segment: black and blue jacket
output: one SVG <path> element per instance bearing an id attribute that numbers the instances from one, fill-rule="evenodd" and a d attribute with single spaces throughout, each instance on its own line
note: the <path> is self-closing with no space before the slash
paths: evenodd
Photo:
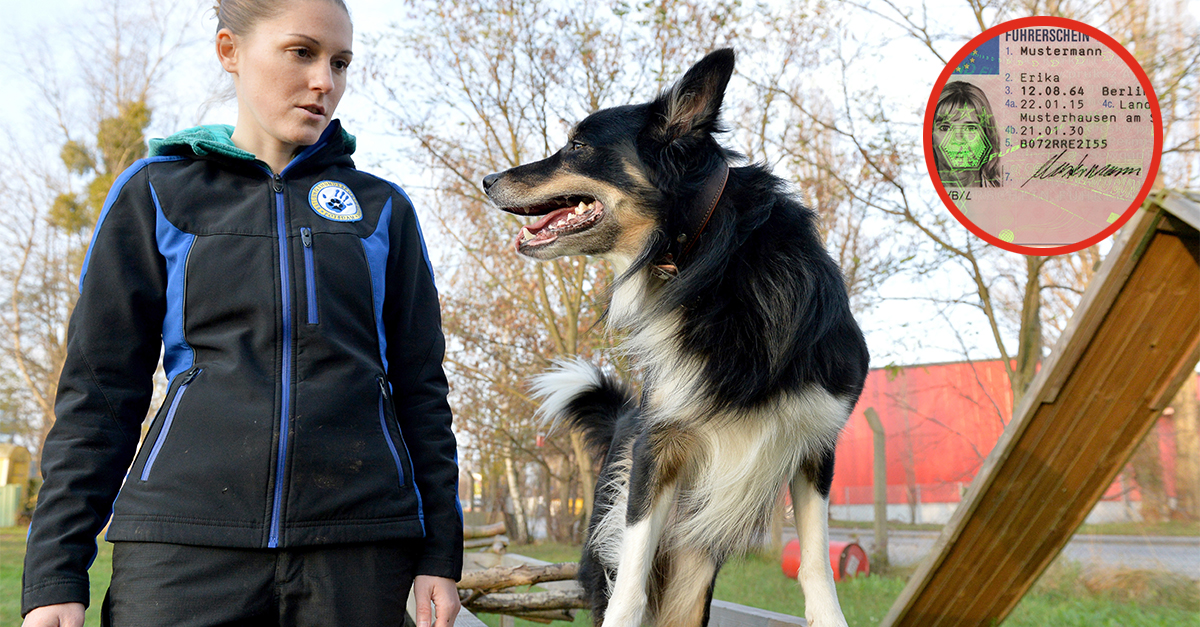
<path id="1" fill-rule="evenodd" d="M 88 601 L 87 569 L 96 554 L 95 537 L 112 516 L 106 539 L 227 547 L 268 548 L 426 537 L 417 573 L 459 579 L 462 565 L 462 516 L 457 497 L 456 447 L 442 362 L 445 349 L 434 279 L 412 204 L 402 189 L 353 167 L 354 140 L 334 121 L 316 144 L 305 149 L 278 175 L 230 142 L 231 127 L 199 127 L 151 144 L 152 156 L 137 162 L 119 177 L 107 198 L 83 267 L 55 408 L 57 419 L 42 450 L 43 483 L 31 528 L 25 561 L 22 615 L 39 605 Z M 141 446 L 141 426 L 150 404 L 160 347 L 169 388 Z"/>

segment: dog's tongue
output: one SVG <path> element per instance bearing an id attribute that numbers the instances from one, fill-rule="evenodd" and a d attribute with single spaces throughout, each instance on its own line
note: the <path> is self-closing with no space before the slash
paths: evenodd
<path id="1" fill-rule="evenodd" d="M 543 240 L 547 242 L 557 238 L 557 236 L 548 232 L 542 232 L 548 225 L 572 211 L 574 207 L 565 207 L 545 215 L 535 222 L 529 225 L 522 227 L 518 232 L 513 244 L 514 248 L 519 250 L 521 244 L 533 241 Z M 523 235 L 526 231 L 535 237 L 528 240 L 523 240 Z"/>
<path id="2" fill-rule="evenodd" d="M 571 206 L 556 210 L 544 216 L 536 222 L 525 227 L 531 233 L 535 234 L 553 221 L 573 211 L 575 207 Z"/>

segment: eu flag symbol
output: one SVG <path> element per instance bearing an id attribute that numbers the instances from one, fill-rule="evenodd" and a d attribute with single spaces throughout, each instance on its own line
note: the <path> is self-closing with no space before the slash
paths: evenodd
<path id="1" fill-rule="evenodd" d="M 954 70 L 953 74 L 972 75 L 999 75 L 999 36 L 982 44 L 963 60 L 958 67 Z"/>

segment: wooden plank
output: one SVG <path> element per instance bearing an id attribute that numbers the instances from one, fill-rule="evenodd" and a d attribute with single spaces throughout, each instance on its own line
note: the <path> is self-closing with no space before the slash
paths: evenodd
<path id="1" fill-rule="evenodd" d="M 1054 402 L 1060 390 L 1064 379 L 1071 371 L 1086 346 L 1086 342 L 1064 342 L 1066 338 L 1078 336 L 1089 338 L 1094 336 L 1096 328 L 1108 311 L 1136 264 L 1139 246 L 1145 238 L 1152 236 L 1157 225 L 1161 219 L 1161 211 L 1151 208 L 1137 210 L 1133 219 L 1122 229 L 1114 246 L 1096 274 L 1050 357 L 1038 374 L 1045 376 L 1045 383 L 1039 386 L 1037 381 L 1031 382 L 1029 391 L 1038 390 L 1036 397 L 1028 392 L 1023 400 L 1031 403 Z M 1014 408 L 1014 417 L 1022 415 Z"/>
<path id="2" fill-rule="evenodd" d="M 1015 592 L 1009 584 L 1014 570 L 1024 566 L 1024 562 L 1014 564 L 1032 532 L 1040 540 L 1046 530 L 1070 533 L 1054 523 L 1057 515 L 1042 521 L 1044 509 L 1057 500 L 1047 491 L 1063 485 L 1078 486 L 1078 480 L 1069 480 L 1063 475 L 1069 472 L 1072 462 L 1103 454 L 1103 449 L 1093 452 L 1089 448 L 1096 434 L 1104 431 L 1075 418 L 1095 415 L 1104 408 L 1093 405 L 1110 403 L 1115 399 L 1071 393 L 1068 381 L 1067 393 L 1060 397 L 1062 404 L 1079 405 L 1068 412 L 1073 418 L 1068 432 L 1062 432 L 1062 407 L 1042 405 L 1042 409 L 1061 414 L 1055 419 L 1041 419 L 1031 427 L 1010 458 L 1009 477 L 998 479 L 993 490 L 1011 491 L 1030 485 L 1021 499 L 1032 504 L 1024 509 L 1011 507 L 1003 495 L 993 494 L 989 505 L 981 509 L 962 538 L 976 547 L 970 554 L 960 553 L 944 567 L 943 573 L 952 577 L 960 569 L 977 567 L 979 563 L 989 563 L 991 576 L 972 585 L 970 593 L 944 579 L 931 582 L 943 592 L 930 599 L 930 604 L 947 603 L 947 596 L 971 594 L 965 605 L 966 616 L 977 614 L 981 604 L 997 601 Z M 1109 346 L 1109 354 L 1116 347 L 1128 347 L 1134 335 L 1129 328 L 1115 328 L 1103 328 L 1099 336 Z M 1108 321 L 1139 327 L 1147 314 L 1133 320 L 1118 306 Z M 1111 390 L 1120 385 L 1124 375 L 1108 369 L 1109 381 L 1103 382 L 1099 389 Z M 1080 359 L 1079 368 L 1085 369 L 1096 361 L 1097 351 L 1092 351 Z M 1080 447 L 1063 456 L 1063 448 L 1068 440 Z M 1015 536 L 995 532 L 1009 528 L 1019 530 Z"/>
<path id="3" fill-rule="evenodd" d="M 709 627 L 808 627 L 807 621 L 803 618 L 790 615 L 719 600 L 713 600 L 711 606 Z"/>
<path id="4" fill-rule="evenodd" d="M 1131 240 L 1140 239 L 1158 219 L 1157 212 L 1139 210 L 1119 234 L 1112 250 L 1093 279 L 1078 308 L 1048 359 L 1037 373 L 1020 405 L 1014 408 L 1014 418 L 1026 415 L 1041 402 L 1053 402 L 1061 385 L 1061 375 L 1050 381 L 1050 374 L 1072 368 L 1082 352 L 1082 347 L 1076 348 L 1073 338 L 1091 334 L 1099 320 L 1092 312 L 1108 308 L 1131 269 L 1129 259 L 1132 251 Z M 949 557 L 947 547 L 957 542 L 978 508 L 987 502 L 979 496 L 999 465 L 1005 462 L 1016 447 L 1012 444 L 1023 435 L 1029 422 L 1013 419 L 987 457 L 968 491 L 964 500 L 955 511 L 930 553 L 914 573 L 882 624 L 889 625 L 908 610 L 916 594 L 928 586 L 933 573 L 943 567 L 942 561 Z"/>
<path id="5" fill-rule="evenodd" d="M 1130 377 L 1128 372 L 1113 368 L 1090 389 L 1070 390 L 1062 400 L 1083 398 L 1087 401 L 1064 422 L 1061 410 L 1043 405 L 1042 411 L 1055 413 L 1040 421 L 1048 425 L 1069 424 L 1072 432 L 1034 439 L 1032 457 L 1046 461 L 1033 476 L 1013 476 L 1011 484 L 1032 486 L 1025 497 L 1032 505 L 1020 510 L 1013 510 L 998 528 L 1011 525 L 1022 530 L 1015 535 L 997 535 L 992 545 L 992 555 L 976 555 L 994 565 L 992 579 L 983 584 L 982 590 L 989 590 L 991 581 L 1004 582 L 995 587 L 996 596 L 978 595 L 971 607 L 980 608 L 985 603 L 1020 594 L 1009 582 L 1035 558 L 1029 557 L 1045 546 L 1059 546 L 1046 535 L 1048 531 L 1066 541 L 1076 525 L 1062 524 L 1076 501 L 1055 499 L 1053 491 L 1067 489 L 1076 494 L 1098 490 L 1101 494 L 1111 482 L 1107 469 L 1117 472 L 1125 455 L 1105 466 L 1104 460 L 1113 458 L 1113 449 L 1123 447 L 1131 451 L 1144 433 L 1128 434 L 1122 430 L 1132 424 L 1150 427 L 1157 412 L 1146 412 L 1146 419 L 1130 421 L 1123 419 L 1126 410 L 1105 412 L 1114 403 L 1135 411 L 1147 386 L 1162 378 L 1167 367 L 1147 368 L 1126 357 L 1134 346 L 1153 345 L 1157 340 L 1145 326 L 1145 318 L 1164 315 L 1165 311 L 1151 306 L 1142 293 L 1138 298 L 1124 299 L 1125 304 L 1136 303 L 1131 307 L 1116 306 L 1095 340 L 1096 348 L 1088 355 L 1100 354 L 1105 362 L 1130 361 L 1130 371 L 1142 377 Z M 1168 299 L 1175 310 L 1195 310 L 1194 305 Z M 1166 328 L 1177 328 L 1196 316 L 1188 314 L 1181 320 L 1161 325 Z M 1157 284 L 1149 296 L 1167 296 Z M 1131 321 L 1132 313 L 1120 309 L 1131 309 L 1141 314 L 1140 318 Z M 1143 264 L 1136 272 L 1144 273 L 1150 264 Z M 1098 395 L 1097 390 L 1108 392 L 1108 396 Z M 1078 515 L 1086 516 L 1086 508 Z"/>
<path id="6" fill-rule="evenodd" d="M 1077 494 L 1089 492 L 1089 484 L 1100 495 L 1111 480 L 1106 474 L 1097 481 L 1094 476 L 1108 459 L 1114 475 L 1126 455 L 1113 456 L 1112 448 L 1124 442 L 1126 452 L 1130 452 L 1153 422 L 1156 412 L 1145 412 L 1144 419 L 1113 421 L 1114 417 L 1129 414 L 1139 400 L 1136 387 L 1144 388 L 1162 375 L 1162 368 L 1143 371 L 1130 359 L 1110 353 L 1105 362 L 1130 362 L 1132 373 L 1148 375 L 1138 380 L 1128 379 L 1130 372 L 1110 367 L 1106 377 L 1092 388 L 1069 393 L 1070 398 L 1088 397 L 1087 404 L 1071 416 L 1071 433 L 1057 433 L 1036 443 L 1040 444 L 1058 439 L 1058 450 L 1048 451 L 1045 446 L 1035 446 L 1034 456 L 1046 462 L 1039 477 L 1011 479 L 1014 484 L 1036 486 L 1046 484 Z M 992 579 L 1000 583 L 983 589 L 995 593 L 976 596 L 975 607 L 985 598 L 1003 604 L 1009 598 L 1014 604 L 1025 590 L 1011 582 L 1042 554 L 1051 560 L 1076 525 L 1065 524 L 1068 510 L 1075 505 L 1075 500 L 1056 501 L 1047 493 L 1034 487 L 1025 498 L 1034 505 L 1016 511 L 1006 524 L 1022 530 L 1015 539 L 1011 534 L 999 536 L 1004 553 L 994 557 L 998 562 Z M 1123 350 L 1140 333 L 1101 327 L 1098 343 L 1103 350 L 1104 339 L 1124 336 L 1119 344 Z M 1122 425 L 1145 425 L 1136 435 L 1121 433 Z M 1119 308 L 1114 308 L 1113 315 L 1119 322 L 1130 322 L 1122 316 Z M 1081 520 L 1089 507 L 1076 509 Z M 1073 448 L 1063 450 L 1064 441 L 1076 444 Z M 1096 390 L 1111 392 L 1107 396 L 1096 394 Z M 1144 318 L 1131 328 L 1143 327 Z M 1062 425 L 1060 414 L 1057 419 L 1048 421 Z M 1048 531 L 1056 537 L 1048 538 L 1041 535 Z M 1116 410 L 1105 413 L 1106 405 Z M 1048 479 L 1046 471 L 1054 472 Z"/>
<path id="7" fill-rule="evenodd" d="M 1177 192 L 1166 195 L 1159 202 L 1160 206 L 1188 224 L 1195 230 L 1200 231 L 1200 192 Z"/>
<path id="8" fill-rule="evenodd" d="M 1117 423 L 1111 422 L 1112 412 L 1105 423 L 1091 425 L 1084 437 L 1087 441 L 1079 449 L 1060 453 L 1070 461 L 1063 469 L 1064 475 L 1059 479 L 1052 478 L 1048 483 L 1079 495 L 1077 500 L 1054 500 L 1051 495 L 1039 494 L 1029 500 L 1037 504 L 1028 519 L 1013 522 L 1025 528 L 1015 542 L 1008 543 L 1007 554 L 998 559 L 997 573 L 984 589 L 993 593 L 979 596 L 973 606 L 982 617 L 1006 615 L 1037 577 L 1026 576 L 1028 572 L 1041 573 L 1070 538 L 1074 530 L 1085 518 L 1093 503 L 1099 499 L 1141 439 L 1153 425 L 1158 412 L 1145 412 L 1145 418 Z M 1159 369 L 1154 379 L 1162 378 L 1164 369 Z M 1079 506 L 1077 502 L 1085 502 L 1088 506 Z"/>
<path id="9" fill-rule="evenodd" d="M 1067 542 L 1160 413 L 1200 356 L 1200 269 L 1197 232 L 1180 233 L 1178 220 L 1161 232 L 1162 217 L 1157 212 L 1140 211 L 1126 228 L 1086 293 L 1070 324 L 1029 390 L 929 558 L 913 576 L 882 624 L 886 626 L 988 625 L 1003 619 Z"/>
<path id="10" fill-rule="evenodd" d="M 455 624 L 454 622 L 455 627 L 486 627 L 485 623 L 466 609 L 461 609 L 456 617 Z"/>

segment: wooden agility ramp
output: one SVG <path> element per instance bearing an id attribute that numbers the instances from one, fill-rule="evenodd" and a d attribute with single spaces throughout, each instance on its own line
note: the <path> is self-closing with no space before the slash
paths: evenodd
<path id="1" fill-rule="evenodd" d="M 916 571 L 880 626 L 886 627 L 991 626 L 1003 620 L 1072 537 L 1200 359 L 1200 194 L 1169 192 L 1149 200 L 1126 225 L 1086 291 L 1070 323 L 1015 411 L 1012 419 L 926 561 Z"/>

